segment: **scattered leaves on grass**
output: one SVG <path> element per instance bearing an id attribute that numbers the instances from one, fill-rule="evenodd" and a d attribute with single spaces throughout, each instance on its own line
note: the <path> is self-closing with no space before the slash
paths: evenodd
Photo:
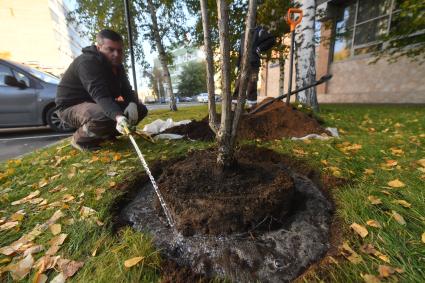
<path id="1" fill-rule="evenodd" d="M 391 275 L 395 272 L 395 269 L 387 265 L 379 265 L 378 269 L 379 275 L 381 278 L 385 278 L 390 276 Z"/>
<path id="2" fill-rule="evenodd" d="M 369 226 L 377 228 L 382 228 L 382 225 L 376 220 L 369 220 L 365 223 Z"/>
<path id="3" fill-rule="evenodd" d="M 31 269 L 34 263 L 34 260 L 31 254 L 30 254 L 26 256 L 26 257 L 14 264 L 12 264 L 6 267 L 6 270 L 9 271 L 13 279 L 17 281 L 21 280 L 27 276 Z"/>
<path id="4" fill-rule="evenodd" d="M 411 204 L 404 200 L 393 200 L 392 203 L 398 204 L 406 208 L 410 208 L 411 206 Z"/>
<path id="5" fill-rule="evenodd" d="M 367 274 L 361 274 L 361 276 L 363 279 L 365 283 L 378 283 L 382 281 L 377 277 L 375 275 Z"/>
<path id="6" fill-rule="evenodd" d="M 392 211 L 392 216 L 398 223 L 402 225 L 406 225 L 406 222 L 404 218 L 400 214 L 393 210 Z"/>
<path id="7" fill-rule="evenodd" d="M 59 234 L 60 234 L 61 230 L 61 225 L 59 224 L 54 224 L 49 227 L 49 228 L 52 234 L 55 236 Z"/>
<path id="8" fill-rule="evenodd" d="M 129 268 L 137 264 L 145 258 L 143 257 L 135 257 L 130 259 L 129 259 L 124 262 L 124 266 L 127 268 Z"/>
<path id="9" fill-rule="evenodd" d="M 39 195 L 40 195 L 40 191 L 39 190 L 35 190 L 37 191 L 32 192 L 27 196 L 19 200 L 12 202 L 12 205 L 17 205 L 25 203 Z"/>
<path id="10" fill-rule="evenodd" d="M 99 188 L 95 190 L 96 198 L 96 200 L 100 200 L 102 197 L 102 195 L 106 190 L 102 188 Z"/>
<path id="11" fill-rule="evenodd" d="M 46 253 L 46 255 L 55 255 L 60 248 L 63 243 L 67 237 L 68 235 L 63 233 L 53 238 L 50 242 L 51 245 L 49 249 Z"/>
<path id="12" fill-rule="evenodd" d="M 74 261 L 67 259 L 59 259 L 57 264 L 59 269 L 66 279 L 73 276 L 79 269 L 83 267 L 84 263 L 85 262 L 80 262 Z"/>
<path id="13" fill-rule="evenodd" d="M 404 151 L 401 149 L 395 147 L 391 147 L 393 148 L 390 148 L 392 154 L 396 156 L 402 156 L 404 155 Z"/>
<path id="14" fill-rule="evenodd" d="M 389 257 L 385 255 L 379 251 L 375 249 L 375 247 L 371 244 L 365 244 L 360 247 L 360 249 L 361 251 L 366 254 L 372 255 L 378 258 L 387 263 L 389 263 L 390 262 Z"/>
<path id="15" fill-rule="evenodd" d="M 24 210 L 20 210 L 11 215 L 10 219 L 8 220 L 13 221 L 22 221 L 26 213 L 25 214 Z"/>
<path id="16" fill-rule="evenodd" d="M 60 256 L 55 256 L 45 255 L 38 260 L 34 266 L 36 268 L 38 268 L 38 273 L 40 274 L 47 270 L 51 269 L 55 267 L 57 263 L 60 258 Z"/>
<path id="17" fill-rule="evenodd" d="M 19 222 L 17 221 L 9 221 L 11 222 L 7 222 L 4 224 L 0 225 L 0 231 L 10 230 L 11 229 L 19 225 Z"/>
<path id="18" fill-rule="evenodd" d="M 394 179 L 396 180 L 393 180 L 387 183 L 390 187 L 397 188 L 405 187 L 405 184 L 398 179 Z"/>
<path id="19" fill-rule="evenodd" d="M 93 209 L 89 207 L 83 206 L 80 210 L 80 214 L 82 219 L 85 219 L 90 217 L 91 216 L 95 215 L 97 212 Z"/>
<path id="20" fill-rule="evenodd" d="M 355 223 L 354 223 L 349 227 L 351 228 L 359 235 L 363 238 L 365 238 L 368 234 L 368 233 L 367 229 L 363 226 L 359 224 Z"/>
<path id="21" fill-rule="evenodd" d="M 51 283 L 64 283 L 66 280 L 66 278 L 63 273 L 60 273 L 54 277 L 50 282 Z"/>
<path id="22" fill-rule="evenodd" d="M 382 203 L 381 199 L 375 196 L 371 195 L 369 197 L 368 195 L 368 200 L 372 203 L 370 204 L 377 205 L 382 204 Z"/>
<path id="23" fill-rule="evenodd" d="M 41 245 L 37 245 L 33 246 L 25 250 L 23 254 L 23 257 L 25 257 L 30 254 L 33 254 L 41 252 L 43 250 L 43 246 Z"/>
<path id="24" fill-rule="evenodd" d="M 353 250 L 352 250 L 347 241 L 345 241 L 340 248 L 341 254 L 345 257 L 351 262 L 355 264 L 358 264 L 362 262 L 363 260 L 361 256 Z"/>

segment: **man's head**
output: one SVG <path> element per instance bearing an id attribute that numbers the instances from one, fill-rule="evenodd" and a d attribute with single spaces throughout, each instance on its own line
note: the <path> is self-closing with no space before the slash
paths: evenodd
<path id="1" fill-rule="evenodd" d="M 123 40 L 121 36 L 114 31 L 108 29 L 104 29 L 99 32 L 96 36 L 96 42 L 97 50 L 103 54 L 113 66 L 121 66 L 123 59 Z"/>

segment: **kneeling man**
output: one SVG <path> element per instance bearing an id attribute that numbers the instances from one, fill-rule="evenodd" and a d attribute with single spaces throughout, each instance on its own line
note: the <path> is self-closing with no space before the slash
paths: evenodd
<path id="1" fill-rule="evenodd" d="M 56 101 L 59 116 L 64 122 L 77 129 L 71 140 L 71 145 L 81 151 L 98 150 L 100 143 L 108 139 L 113 139 L 120 134 L 124 134 L 124 128 L 134 126 L 147 115 L 147 108 L 139 102 L 132 89 L 122 63 L 123 59 L 123 39 L 117 32 L 105 29 L 98 33 L 96 39 L 96 45 L 86 47 L 82 49 L 83 54 L 77 57 L 71 64 L 66 71 L 58 86 Z"/>

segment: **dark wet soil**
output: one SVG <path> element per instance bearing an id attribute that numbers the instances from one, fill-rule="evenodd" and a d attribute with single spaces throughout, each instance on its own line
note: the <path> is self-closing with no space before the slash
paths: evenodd
<path id="1" fill-rule="evenodd" d="M 131 201 L 120 213 L 121 222 L 128 223 L 138 230 L 153 235 L 155 246 L 161 250 L 166 259 L 178 263 L 178 267 L 163 271 L 165 282 L 172 282 L 173 276 L 178 276 L 183 283 L 185 278 L 196 281 L 204 276 L 208 278 L 218 277 L 237 282 L 290 282 L 325 255 L 330 246 L 329 237 L 333 206 L 320 189 L 308 177 L 316 178 L 317 174 L 305 164 L 267 149 L 251 147 L 243 147 L 237 155 L 240 166 L 228 174 L 235 174 L 240 171 L 249 173 L 250 183 L 243 178 L 236 178 L 239 189 L 233 186 L 237 184 L 218 178 L 213 166 L 208 167 L 213 151 L 194 152 L 187 158 L 168 163 L 159 170 L 153 169 L 159 182 L 168 204 L 173 206 L 177 216 L 180 211 L 181 227 L 192 227 L 181 231 L 189 231 L 186 236 L 169 228 L 163 215 L 154 204 L 157 198 L 148 180 L 131 188 L 132 192 Z M 290 205 L 284 203 L 269 211 L 269 217 L 261 224 L 270 223 L 269 225 L 257 225 L 260 218 L 252 212 L 259 208 L 258 214 L 268 210 L 267 204 L 275 204 L 274 199 L 288 193 L 292 193 Z M 246 215 L 244 206 L 232 201 L 235 194 L 248 209 Z M 264 203 L 263 207 L 255 205 L 255 194 Z M 280 209 L 284 216 L 278 221 L 273 221 Z M 277 183 L 280 177 L 286 190 L 281 190 Z M 220 202 L 213 202 L 216 195 L 223 196 L 230 196 L 230 198 L 217 198 Z M 263 178 L 266 185 L 251 184 Z M 203 192 L 201 196 L 202 201 L 197 203 L 196 195 Z M 251 216 L 249 221 L 244 220 L 247 214 Z M 196 206 L 198 214 L 190 209 Z M 220 217 L 228 221 L 221 224 Z M 267 192 L 269 186 L 276 189 Z M 232 217 L 232 213 L 237 213 L 239 217 Z M 202 169 L 200 164 L 208 166 Z M 209 229 L 203 229 L 202 223 Z M 216 228 L 221 225 L 228 228 Z"/>
<path id="2" fill-rule="evenodd" d="M 216 168 L 217 150 L 208 150 L 193 152 L 187 158 L 168 167 L 158 180 L 158 185 L 166 201 L 175 222 L 177 230 L 186 236 L 198 233 L 219 235 L 235 233 L 264 228 L 270 229 L 272 224 L 277 225 L 282 222 L 290 207 L 294 193 L 294 184 L 287 171 L 278 163 L 274 163 L 269 156 L 275 153 L 267 149 L 251 147 L 241 148 L 236 157 L 237 164 L 224 172 Z M 158 213 L 163 208 L 157 203 Z"/>
<path id="3" fill-rule="evenodd" d="M 241 118 L 239 128 L 238 139 L 254 139 L 271 140 L 292 137 L 303 137 L 309 134 L 326 134 L 330 135 L 320 124 L 320 122 L 311 115 L 298 110 L 292 106 L 287 106 L 283 101 L 276 101 L 267 107 L 254 114 L 244 113 Z M 214 140 L 215 136 L 208 123 L 208 116 L 200 121 L 193 120 L 191 123 L 168 129 L 162 133 L 173 133 L 182 135 L 193 140 L 210 141 Z M 270 98 L 262 101 L 257 107 L 269 101 Z"/>

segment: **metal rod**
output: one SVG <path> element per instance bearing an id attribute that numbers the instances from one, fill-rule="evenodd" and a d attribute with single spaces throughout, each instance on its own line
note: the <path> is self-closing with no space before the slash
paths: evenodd
<path id="1" fill-rule="evenodd" d="M 125 15 L 126 19 L 128 36 L 128 40 L 130 51 L 131 62 L 132 68 L 133 81 L 135 93 L 135 97 L 138 102 L 138 94 L 137 83 L 135 67 L 134 51 L 133 46 L 133 39 L 132 35 L 131 22 L 130 18 L 131 18 L 128 0 L 124 0 Z"/>

